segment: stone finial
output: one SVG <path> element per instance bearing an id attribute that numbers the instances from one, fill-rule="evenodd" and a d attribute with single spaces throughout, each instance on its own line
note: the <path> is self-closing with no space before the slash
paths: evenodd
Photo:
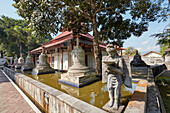
<path id="1" fill-rule="evenodd" d="M 45 54 L 45 47 L 43 45 L 42 49 L 42 53 Z"/>
<path id="2" fill-rule="evenodd" d="M 30 56 L 31 52 L 29 50 L 28 52 L 28 56 Z"/>

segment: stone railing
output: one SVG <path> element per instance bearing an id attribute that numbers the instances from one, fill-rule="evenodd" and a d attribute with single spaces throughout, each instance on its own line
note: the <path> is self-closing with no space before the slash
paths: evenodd
<path id="1" fill-rule="evenodd" d="M 6 67 L 3 67 L 4 72 L 15 82 L 16 80 L 15 73 L 17 73 L 17 72 L 13 70 Z"/>
<path id="2" fill-rule="evenodd" d="M 6 74 L 25 92 L 43 111 L 51 113 L 103 113 L 107 112 L 105 111 L 87 103 L 80 100 L 76 98 L 62 92 L 58 90 L 44 84 L 40 82 L 26 76 L 20 73 L 16 73 L 16 72 L 8 68 L 4 67 L 3 69 Z"/>

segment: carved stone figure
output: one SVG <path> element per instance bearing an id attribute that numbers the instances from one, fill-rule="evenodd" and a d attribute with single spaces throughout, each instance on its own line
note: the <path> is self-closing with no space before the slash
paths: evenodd
<path id="1" fill-rule="evenodd" d="M 24 60 L 22 56 L 22 52 L 20 55 L 20 59 L 19 57 L 17 65 L 15 65 L 15 69 L 21 69 L 21 68 L 24 64 Z"/>
<path id="2" fill-rule="evenodd" d="M 43 46 L 42 51 L 42 52 L 40 56 L 39 57 L 39 64 L 35 67 L 37 68 L 33 69 L 32 74 L 36 75 L 48 73 L 52 73 L 55 72 L 53 68 L 52 69 L 47 61 L 47 56 L 45 52 L 45 48 Z"/>
<path id="3" fill-rule="evenodd" d="M 148 67 L 148 65 L 142 60 L 140 55 L 139 54 L 137 50 L 136 49 L 136 54 L 135 54 L 133 59 L 130 64 L 132 65 L 130 66 L 141 67 Z"/>
<path id="4" fill-rule="evenodd" d="M 106 48 L 106 50 L 108 54 L 108 56 L 103 56 L 102 59 L 102 81 L 103 83 L 107 82 L 107 84 L 109 95 L 110 100 L 109 103 L 109 107 L 117 110 L 119 107 L 119 99 L 121 99 L 121 86 L 123 82 L 124 84 L 124 85 L 130 88 L 132 87 L 131 76 L 130 78 L 129 72 L 128 70 L 125 62 L 124 59 L 117 55 L 116 47 L 112 44 L 108 44 Z"/>
<path id="5" fill-rule="evenodd" d="M 30 52 L 28 52 L 28 54 L 26 58 L 25 63 L 22 67 L 22 71 L 27 71 L 32 70 L 34 66 L 33 65 L 32 61 L 31 60 Z"/>

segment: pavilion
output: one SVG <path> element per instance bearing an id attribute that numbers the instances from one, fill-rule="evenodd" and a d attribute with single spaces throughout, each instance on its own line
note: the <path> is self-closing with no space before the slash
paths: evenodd
<path id="1" fill-rule="evenodd" d="M 85 53 L 85 62 L 86 66 L 88 66 L 91 70 L 95 69 L 95 61 L 93 49 L 93 36 L 88 33 L 86 34 L 81 34 L 80 32 L 78 36 L 74 36 L 72 31 L 64 31 L 59 35 L 48 42 L 43 44 L 42 46 L 35 49 L 31 51 L 32 57 L 33 55 L 33 60 L 34 64 L 36 64 L 38 55 L 40 55 L 41 51 L 42 51 L 42 47 L 45 47 L 46 52 L 48 56 L 48 61 L 52 68 L 53 67 L 54 69 L 63 70 L 68 70 L 68 68 L 72 65 L 71 56 L 71 52 L 74 48 L 75 45 L 76 47 L 77 41 L 76 39 L 79 38 L 79 46 L 80 46 L 84 49 Z M 105 50 L 106 48 L 105 43 L 104 43 L 100 41 L 99 44 L 100 47 L 102 52 L 102 56 L 107 54 Z M 121 47 L 117 47 L 117 50 L 120 50 L 122 54 L 122 50 L 126 50 L 126 49 Z"/>

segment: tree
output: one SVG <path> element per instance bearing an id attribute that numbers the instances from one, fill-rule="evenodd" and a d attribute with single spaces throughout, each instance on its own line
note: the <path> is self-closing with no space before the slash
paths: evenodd
<path id="1" fill-rule="evenodd" d="M 135 52 L 138 50 L 133 47 L 129 47 L 125 50 L 124 54 L 128 56 L 133 56 L 137 53 Z M 139 52 L 138 52 L 139 54 L 141 53 Z"/>
<path id="2" fill-rule="evenodd" d="M 165 51 L 169 46 L 170 48 L 170 27 L 169 29 L 170 25 L 170 24 L 168 24 L 163 31 L 164 32 L 154 34 L 150 36 L 153 37 L 158 38 L 157 43 L 157 45 L 160 45 L 160 51 L 162 56 L 164 57 L 165 55 Z"/>
<path id="3" fill-rule="evenodd" d="M 43 43 L 47 42 L 52 39 L 51 36 L 40 36 L 38 30 L 36 33 L 32 33 L 33 31 L 32 29 L 28 28 L 28 22 L 27 22 L 24 20 L 18 20 L 4 16 L 1 16 L 0 21 L 0 43 L 1 47 L 0 49 L 4 51 L 7 56 L 14 56 L 16 53 L 19 56 L 20 53 L 27 54 L 27 52 L 38 47 L 39 46 Z"/>
<path id="4" fill-rule="evenodd" d="M 148 26 L 148 22 L 152 21 L 156 21 L 158 19 L 163 20 L 167 19 L 166 15 L 169 10 L 166 4 L 164 8 L 163 0 L 155 0 L 152 2 L 148 0 L 104 0 L 106 1 L 100 0 L 42 0 L 44 1 L 26 0 L 22 1 L 18 0 L 14 0 L 15 2 L 14 6 L 18 9 L 18 14 L 30 22 L 30 27 L 31 25 L 34 30 L 38 30 L 42 31 L 41 34 L 56 33 L 63 27 L 76 33 L 85 33 L 92 29 L 93 33 L 93 37 L 94 53 L 96 66 L 96 70 L 97 74 L 101 74 L 101 51 L 99 47 L 99 40 L 107 41 L 110 40 L 115 40 L 122 45 L 122 40 L 129 38 L 132 34 L 136 36 L 140 36 L 145 31 L 147 31 Z"/>

